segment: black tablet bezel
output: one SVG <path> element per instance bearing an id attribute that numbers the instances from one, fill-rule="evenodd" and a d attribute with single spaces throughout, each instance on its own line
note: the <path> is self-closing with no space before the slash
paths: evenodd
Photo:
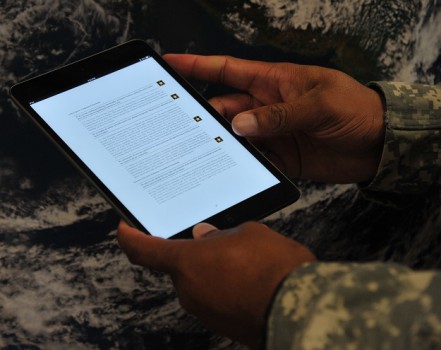
<path id="1" fill-rule="evenodd" d="M 32 108 L 31 104 L 67 90 L 86 83 L 92 79 L 98 78 L 140 61 L 148 56 L 152 57 L 231 133 L 234 137 L 278 179 L 280 183 L 217 214 L 204 220 L 220 228 L 227 228 L 249 220 L 258 220 L 294 202 L 299 198 L 300 194 L 295 185 L 281 173 L 253 146 L 245 139 L 234 134 L 228 121 L 224 118 L 183 78 L 176 72 L 145 42 L 141 40 L 132 40 L 125 43 L 36 77 L 14 85 L 10 90 L 11 97 L 51 139 L 61 150 L 92 183 L 99 191 L 120 214 L 123 218 L 134 226 L 147 233 L 147 230 L 136 218 L 53 130 Z M 186 238 L 191 237 L 191 226 L 181 232 L 174 234 L 171 238 Z"/>

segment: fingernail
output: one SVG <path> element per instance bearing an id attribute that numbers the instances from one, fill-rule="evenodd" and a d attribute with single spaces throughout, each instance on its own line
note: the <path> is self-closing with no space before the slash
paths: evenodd
<path id="1" fill-rule="evenodd" d="M 237 134 L 241 136 L 251 135 L 256 134 L 258 129 L 258 125 L 257 120 L 255 115 L 250 113 L 243 113 L 245 114 L 240 114 L 235 117 L 232 121 L 232 125 L 233 131 Z"/>
<path id="2" fill-rule="evenodd" d="M 217 230 L 218 230 L 218 228 L 210 224 L 206 223 L 199 223 L 193 227 L 192 234 L 193 232 L 193 237 L 196 239 L 204 237 L 207 234 L 212 231 Z"/>

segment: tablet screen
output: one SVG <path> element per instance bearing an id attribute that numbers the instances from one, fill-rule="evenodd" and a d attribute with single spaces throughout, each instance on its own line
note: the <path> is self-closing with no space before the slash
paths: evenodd
<path id="1" fill-rule="evenodd" d="M 109 74 L 91 79 L 86 83 L 30 104 L 31 108 L 39 114 L 44 120 L 142 224 L 151 234 L 162 237 L 169 237 L 190 227 L 226 209 L 278 184 L 280 181 L 243 146 L 202 106 L 151 56 L 145 56 L 137 62 Z"/>

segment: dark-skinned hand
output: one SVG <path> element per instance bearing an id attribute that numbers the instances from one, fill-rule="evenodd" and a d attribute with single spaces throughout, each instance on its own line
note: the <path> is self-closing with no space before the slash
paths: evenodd
<path id="1" fill-rule="evenodd" d="M 336 70 L 313 66 L 306 66 L 288 63 L 271 63 L 245 60 L 223 56 L 203 56 L 180 54 L 164 54 L 164 59 L 186 78 L 221 84 L 238 89 L 238 93 L 213 98 L 210 102 L 219 112 L 232 121 L 233 128 L 237 134 L 250 138 L 285 175 L 333 183 L 351 183 L 368 181 L 375 176 L 381 156 L 385 132 L 383 100 L 376 91 L 361 84 L 347 75 Z"/>
<path id="2" fill-rule="evenodd" d="M 304 246 L 281 235 L 261 223 L 249 222 L 228 230 L 221 231 L 210 225 L 202 223 L 196 226 L 193 231 L 195 240 L 168 240 L 147 235 L 121 221 L 118 231 L 118 242 L 132 263 L 169 274 L 175 286 L 179 300 L 184 309 L 198 317 L 206 326 L 221 335 L 227 336 L 255 348 L 264 334 L 265 314 L 277 287 L 289 272 L 307 262 L 316 260 L 311 251 Z"/>

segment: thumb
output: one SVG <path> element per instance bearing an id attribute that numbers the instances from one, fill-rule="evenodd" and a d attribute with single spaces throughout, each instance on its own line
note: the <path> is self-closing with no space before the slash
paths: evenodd
<path id="1" fill-rule="evenodd" d="M 304 131 L 313 128 L 317 123 L 317 117 L 320 116 L 314 103 L 309 103 L 308 98 L 302 98 L 295 102 L 273 104 L 247 111 L 236 115 L 232 121 L 232 127 L 235 133 L 241 136 L 266 136 L 279 135 L 297 131 Z"/>
<path id="2" fill-rule="evenodd" d="M 200 239 L 208 237 L 209 235 L 215 233 L 213 232 L 218 232 L 218 228 L 210 224 L 202 222 L 194 226 L 193 231 L 192 231 L 194 239 Z"/>
<path id="3" fill-rule="evenodd" d="M 186 242 L 175 240 L 168 240 L 146 234 L 130 226 L 126 222 L 121 221 L 118 227 L 117 234 L 118 243 L 123 251 L 128 257 L 130 262 L 134 264 L 143 266 L 151 269 L 168 273 L 174 272 L 177 268 L 173 265 L 180 259 L 176 259 L 180 250 L 180 246 Z"/>

